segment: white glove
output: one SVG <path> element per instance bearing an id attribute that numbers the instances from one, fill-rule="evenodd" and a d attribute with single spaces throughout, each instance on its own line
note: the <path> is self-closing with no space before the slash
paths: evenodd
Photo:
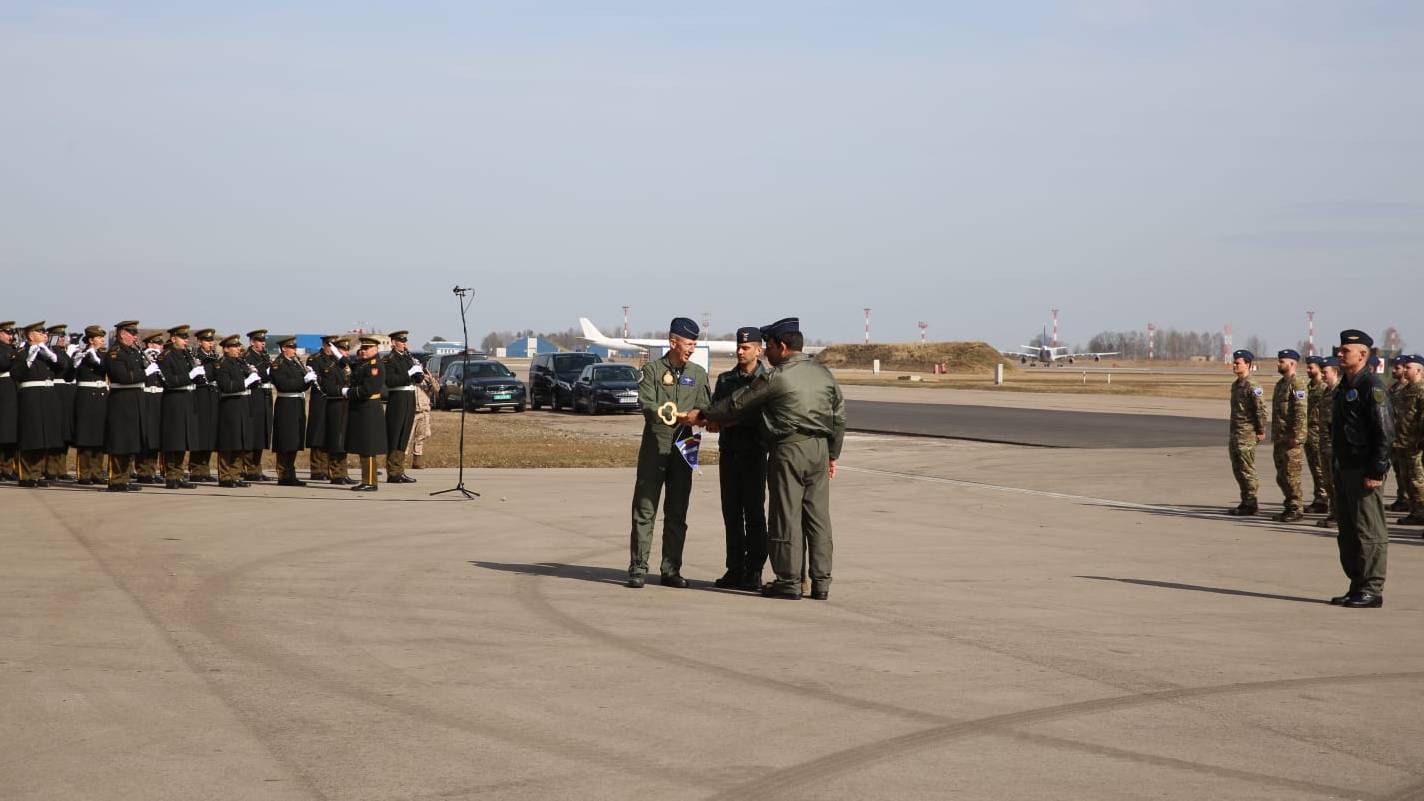
<path id="1" fill-rule="evenodd" d="M 53 363 L 57 363 L 57 355 L 50 348 L 48 344 L 40 344 L 39 349 L 47 359 Z"/>
<path id="2" fill-rule="evenodd" d="M 88 357 L 97 365 L 101 364 L 99 353 L 98 349 L 92 349 L 88 351 Z"/>
<path id="3" fill-rule="evenodd" d="M 345 387 L 344 386 L 341 390 L 342 397 L 347 397 L 347 396 L 349 392 L 349 388 Z"/>
<path id="4" fill-rule="evenodd" d="M 195 380 L 204 376 L 205 372 L 204 366 L 196 365 L 189 372 L 189 377 Z"/>
<path id="5" fill-rule="evenodd" d="M 314 383 L 318 380 L 316 375 L 312 369 L 308 368 L 304 374 L 304 378 L 307 383 Z"/>
<path id="6" fill-rule="evenodd" d="M 67 346 L 66 351 L 67 355 L 72 359 L 74 358 L 75 354 L 81 350 L 81 346 L 76 343 Z"/>
<path id="7" fill-rule="evenodd" d="M 249 373 L 244 380 L 244 387 L 249 387 L 259 382 L 261 377 L 256 373 Z"/>
<path id="8" fill-rule="evenodd" d="M 155 362 L 146 365 L 144 372 L 147 375 L 153 375 L 160 372 L 160 366 Z"/>
<path id="9" fill-rule="evenodd" d="M 417 363 L 412 366 L 408 372 L 409 376 L 420 376 L 423 372 L 423 365 Z"/>

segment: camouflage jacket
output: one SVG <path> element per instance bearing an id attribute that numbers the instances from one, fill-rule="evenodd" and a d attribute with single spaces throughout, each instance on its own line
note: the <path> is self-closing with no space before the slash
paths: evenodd
<path id="1" fill-rule="evenodd" d="M 1332 446 L 1332 426 L 1334 399 L 1338 385 L 1334 386 L 1322 383 L 1322 387 L 1318 417 L 1318 446 L 1323 450 L 1329 450 Z"/>
<path id="2" fill-rule="evenodd" d="M 1392 409 L 1395 421 L 1395 433 L 1393 448 L 1400 451 L 1412 452 L 1418 450 L 1424 437 L 1424 383 L 1407 383 L 1395 390 L 1392 396 Z"/>
<path id="3" fill-rule="evenodd" d="M 1305 379 L 1297 375 L 1289 377 L 1283 376 L 1277 383 L 1273 391 L 1272 408 L 1272 438 L 1279 445 L 1293 444 L 1298 447 L 1307 440 L 1308 404 L 1308 392 Z"/>
<path id="4" fill-rule="evenodd" d="M 1324 380 L 1309 383 L 1307 398 L 1308 403 L 1307 414 L 1307 432 L 1306 443 L 1312 446 L 1318 446 L 1321 440 L 1322 414 L 1329 389 Z"/>
<path id="5" fill-rule="evenodd" d="M 1263 391 L 1250 377 L 1234 381 L 1231 390 L 1231 405 L 1230 426 L 1232 435 L 1250 434 L 1254 436 L 1265 433 L 1267 424 L 1267 411 L 1263 396 Z"/>

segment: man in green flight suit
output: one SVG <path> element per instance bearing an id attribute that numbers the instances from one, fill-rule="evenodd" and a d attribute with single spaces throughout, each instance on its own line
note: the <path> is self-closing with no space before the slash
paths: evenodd
<path id="1" fill-rule="evenodd" d="M 1302 519 L 1304 506 L 1301 488 L 1301 475 L 1304 455 L 1303 447 L 1307 438 L 1307 413 L 1308 391 L 1305 379 L 1296 373 L 1300 355 L 1293 348 L 1278 351 L 1278 371 L 1281 376 L 1273 390 L 1272 409 L 1272 425 L 1273 451 L 1277 483 L 1283 493 L 1284 501 L 1283 511 L 1272 519 L 1282 522 L 1294 522 Z"/>
<path id="2" fill-rule="evenodd" d="M 834 477 L 846 430 L 845 404 L 840 388 L 828 370 L 802 352 L 804 343 L 797 318 L 785 318 L 763 328 L 766 355 L 775 370 L 706 409 L 689 413 L 688 418 L 693 424 L 729 422 L 760 412 L 770 447 L 767 490 L 770 497 L 768 555 L 776 579 L 762 589 L 763 596 L 800 600 L 803 543 L 810 556 L 811 599 L 827 600 L 831 578 L 833 544 L 830 510 L 830 480 Z"/>
<path id="3" fill-rule="evenodd" d="M 688 410 L 706 407 L 710 399 L 706 369 L 690 361 L 701 331 L 693 320 L 679 316 L 671 321 L 669 333 L 669 348 L 665 355 L 642 366 L 639 388 L 639 404 L 645 418 L 631 509 L 630 557 L 627 586 L 634 589 L 644 586 L 660 494 L 665 495 L 662 558 L 660 566 L 660 584 L 684 589 L 688 583 L 680 574 L 687 527 L 686 519 L 692 480 L 691 468 L 675 444 L 678 433 L 686 430 L 685 417 Z"/>

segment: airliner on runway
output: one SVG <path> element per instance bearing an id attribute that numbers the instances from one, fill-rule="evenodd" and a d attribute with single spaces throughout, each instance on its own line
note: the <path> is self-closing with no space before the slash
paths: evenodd
<path id="1" fill-rule="evenodd" d="M 607 337 L 587 318 L 579 318 L 582 333 L 581 340 L 617 351 L 628 353 L 641 352 L 651 348 L 665 348 L 669 345 L 667 339 L 631 339 Z M 711 354 L 731 355 L 736 353 L 736 343 L 731 340 L 699 340 L 697 345 L 708 347 Z"/>
<path id="2" fill-rule="evenodd" d="M 1021 345 L 1019 351 L 1000 351 L 1003 355 L 1020 359 L 1021 363 L 1026 364 L 1032 361 L 1045 366 L 1050 366 L 1059 360 L 1066 360 L 1068 364 L 1073 364 L 1078 359 L 1091 359 L 1096 362 L 1101 361 L 1101 357 L 1119 355 L 1119 352 L 1103 352 L 1075 353 L 1069 348 L 1062 346 L 1047 346 Z"/>

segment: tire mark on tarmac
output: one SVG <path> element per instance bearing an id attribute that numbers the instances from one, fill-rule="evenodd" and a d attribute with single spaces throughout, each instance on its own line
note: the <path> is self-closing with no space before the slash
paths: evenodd
<path id="1" fill-rule="evenodd" d="M 1169 505 L 1146 504 L 1027 488 L 936 476 L 851 466 L 838 466 L 838 471 L 867 474 L 898 479 L 919 481 L 975 489 L 979 489 L 1073 501 L 1104 507 L 1185 514 L 1195 510 Z"/>

